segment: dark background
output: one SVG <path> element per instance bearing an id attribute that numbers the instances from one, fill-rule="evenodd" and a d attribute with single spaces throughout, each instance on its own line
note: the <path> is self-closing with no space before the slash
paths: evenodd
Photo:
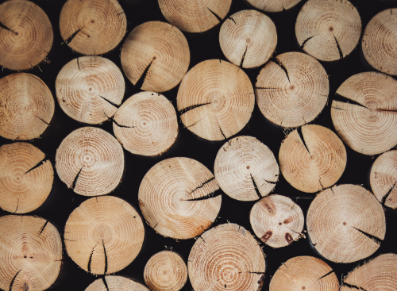
<path id="1" fill-rule="evenodd" d="M 172 148 L 160 157 L 150 158 L 134 155 L 124 150 L 126 164 L 123 181 L 111 195 L 125 199 L 139 211 L 137 198 L 140 182 L 148 170 L 162 159 L 180 156 L 194 158 L 213 171 L 213 165 L 217 152 L 224 142 L 209 142 L 192 134 L 179 123 L 179 136 Z M 65 0 L 34 0 L 48 15 L 53 26 L 54 36 L 53 46 L 48 56 L 50 64 L 40 64 L 41 70 L 36 67 L 28 72 L 39 77 L 47 84 L 55 99 L 55 82 L 57 74 L 67 62 L 80 56 L 64 44 L 59 32 L 59 15 Z M 56 226 L 62 236 L 66 221 L 70 213 L 89 197 L 77 195 L 62 183 L 55 172 L 53 188 L 46 202 L 37 210 L 28 214 L 40 216 L 47 219 Z M 140 254 L 128 267 L 117 273 L 143 283 L 143 270 L 146 263 L 152 255 L 162 250 L 171 248 L 182 256 L 186 263 L 191 248 L 195 240 L 178 241 L 160 236 L 145 223 L 145 242 Z M 346 59 L 330 63 L 321 62 L 329 75 L 330 85 L 329 102 L 323 111 L 313 123 L 322 125 L 334 130 L 330 115 L 330 104 L 337 88 L 349 77 L 357 73 L 372 70 L 363 60 L 360 44 Z M 64 138 L 74 130 L 85 125 L 71 119 L 63 112 L 56 101 L 55 113 L 50 125 L 41 138 L 31 141 L 37 147 L 42 150 L 54 165 L 56 150 Z M 218 39 L 220 24 L 212 29 L 202 34 L 184 33 L 189 43 L 191 54 L 190 68 L 207 59 L 221 59 L 226 60 L 220 48 Z M 286 248 L 273 249 L 262 243 L 267 265 L 265 281 L 263 290 L 267 290 L 272 276 L 282 263 L 295 256 L 306 255 L 321 257 L 311 246 L 308 239 L 301 239 Z M 295 35 L 295 20 L 305 0 L 292 9 L 279 13 L 266 13 L 275 23 L 278 35 L 278 43 L 275 55 L 292 51 L 300 51 Z M 270 148 L 277 158 L 281 142 L 285 137 L 283 129 L 272 124 L 264 118 L 256 106 L 249 124 L 237 135 L 253 135 Z M 166 21 L 162 15 L 156 0 L 119 0 L 127 16 L 127 34 L 138 25 L 144 22 L 154 20 Z M 346 148 L 348 159 L 346 170 L 337 184 L 360 184 L 370 191 L 369 176 L 370 168 L 376 157 L 365 156 Z M 50 290 L 83 290 L 97 278 L 81 269 L 70 259 L 64 249 L 63 264 L 60 276 Z M 239 202 L 222 193 L 222 208 L 214 225 L 230 222 L 239 224 L 253 233 L 249 220 L 249 212 L 255 202 Z M 379 12 L 392 7 L 397 7 L 397 1 L 351 0 L 359 11 L 364 29 L 371 18 Z M 394 230 L 397 219 L 397 212 L 390 209 L 385 209 L 387 225 L 386 237 L 378 251 L 371 258 L 383 253 L 397 252 L 397 236 Z M 280 174 L 280 180 L 273 193 L 285 195 L 290 197 L 299 204 L 305 214 L 315 195 L 306 194 L 292 188 Z M 364 261 L 348 264 L 336 264 L 325 260 L 335 271 L 339 280 Z M 121 68 L 120 51 L 123 40 L 116 49 L 104 55 Z M 243 0 L 233 0 L 229 16 L 240 10 L 252 8 Z M 141 90 L 126 79 L 126 89 L 124 100 Z M 163 94 L 176 106 L 177 87 Z M 260 69 L 245 69 L 254 86 Z M 112 125 L 109 120 L 99 127 L 113 134 Z M 0 72 L 0 78 L 15 72 L 5 69 Z M 13 142 L 0 137 L 0 145 Z M 192 290 L 189 280 L 183 290 Z M 0 215 L 7 215 L 7 212 L 0 210 Z"/>

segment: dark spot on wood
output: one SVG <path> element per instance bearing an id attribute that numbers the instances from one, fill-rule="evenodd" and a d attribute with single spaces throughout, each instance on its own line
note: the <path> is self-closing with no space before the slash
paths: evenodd
<path id="1" fill-rule="evenodd" d="M 272 235 L 272 231 L 268 231 L 262 236 L 261 240 L 264 242 L 267 242 L 270 238 Z"/>

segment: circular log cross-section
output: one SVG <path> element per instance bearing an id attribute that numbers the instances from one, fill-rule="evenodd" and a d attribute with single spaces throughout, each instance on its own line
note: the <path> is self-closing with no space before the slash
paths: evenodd
<path id="1" fill-rule="evenodd" d="M 257 200 L 269 194 L 275 187 L 279 177 L 279 167 L 275 158 L 272 152 L 269 148 L 254 137 L 248 136 L 240 136 L 232 139 L 224 144 L 219 150 L 214 163 L 214 174 L 219 185 L 224 192 L 232 198 L 241 201 L 252 201 Z"/>
<path id="2" fill-rule="evenodd" d="M 292 8 L 296 5 L 303 0 L 247 0 L 248 3 L 257 9 L 258 9 L 265 12 L 281 12 Z"/>
<path id="3" fill-rule="evenodd" d="M 253 236 L 245 229 L 241 226 L 229 223 L 216 226 L 205 233 L 194 244 L 189 255 L 188 264 L 188 268 L 190 281 L 194 290 L 223 291 L 223 290 L 240 291 L 254 291 L 261 290 L 262 282 L 265 272 L 265 259 L 261 248 Z"/>
<path id="4" fill-rule="evenodd" d="M 177 157 L 164 160 L 156 164 L 147 172 L 142 181 L 139 190 L 138 199 L 141 211 L 147 223 L 158 233 L 166 237 L 170 237 L 178 239 L 189 239 L 197 236 L 203 233 L 206 229 L 210 227 L 215 220 L 220 210 L 222 199 L 221 195 L 215 195 L 219 187 L 212 173 L 202 164 L 192 159 L 188 158 Z"/>
<path id="5" fill-rule="evenodd" d="M 72 188 L 75 193 L 86 196 L 94 196 L 107 194 L 114 190 L 121 181 L 124 169 L 124 153 L 121 146 L 114 137 L 105 131 L 99 128 L 89 127 L 83 127 L 74 131 L 63 140 L 56 153 L 56 165 L 55 167 L 60 178 L 69 188 Z"/>
<path id="6" fill-rule="evenodd" d="M 288 52 L 280 55 L 276 57 L 275 62 L 268 62 L 258 75 L 255 87 L 257 104 L 263 115 L 274 124 L 287 128 L 299 127 L 312 121 L 319 115 L 327 103 L 329 91 L 329 83 L 328 76 L 325 70 L 319 62 L 311 56 L 297 52 Z"/>
<path id="7" fill-rule="evenodd" d="M 66 44 L 76 52 L 87 55 L 100 55 L 108 52 L 114 49 L 122 40 L 126 33 L 127 25 L 126 16 L 122 8 L 117 0 L 68 0 L 64 5 L 61 11 L 59 24 L 61 36 Z"/>
<path id="8" fill-rule="evenodd" d="M 326 263 L 320 259 L 309 256 L 299 256 L 291 259 L 281 265 L 273 276 L 271 280 L 269 291 L 335 291 L 339 291 L 339 284 L 338 279 L 332 268 Z"/>
<path id="9" fill-rule="evenodd" d="M 307 215 L 307 230 L 314 248 L 324 257 L 332 262 L 341 263 L 351 263 L 368 257 L 374 253 L 380 246 L 381 241 L 385 238 L 386 226 L 385 215 L 382 206 L 377 200 L 372 193 L 360 186 L 347 184 L 333 187 L 322 192 L 314 199 L 309 208 Z"/>
<path id="10" fill-rule="evenodd" d="M 134 154 L 149 156 L 155 156 L 160 155 L 168 150 L 172 146 L 176 139 L 178 134 L 178 122 L 175 109 L 169 100 L 164 96 L 157 93 L 147 92 L 140 92 L 127 99 L 118 110 L 114 117 L 113 130 L 116 137 L 125 149 Z"/>
<path id="11" fill-rule="evenodd" d="M 281 145 L 279 153 L 279 160 L 281 172 L 285 178 L 294 188 L 307 193 L 314 193 L 334 185 L 342 175 L 345 169 L 347 161 L 347 157 L 346 150 L 342 142 L 335 133 L 327 128 L 317 125 L 306 125 L 295 130 L 287 136 Z"/>
<path id="12" fill-rule="evenodd" d="M 277 44 L 277 35 L 276 28 L 272 20 L 267 16 L 255 10 L 243 10 L 232 15 L 223 24 L 220 30 L 219 39 L 221 50 L 230 62 L 238 66 L 245 68 L 253 68 L 258 67 L 266 63 L 274 52 Z"/>
<path id="13" fill-rule="evenodd" d="M 144 279 L 147 286 L 153 291 L 177 291 L 181 290 L 187 281 L 188 275 L 186 264 L 180 256 L 174 252 L 170 251 L 161 251 L 150 258 L 145 267 L 144 272 Z"/>
<path id="14" fill-rule="evenodd" d="M 365 29 L 362 41 L 362 50 L 365 58 L 368 63 L 377 70 L 390 75 L 397 75 L 397 51 L 393 48 L 397 47 L 397 36 L 395 32 L 395 28 L 397 25 L 397 17 L 394 16 L 397 14 L 397 8 L 392 8 L 381 12 L 372 18 Z"/>
<path id="15" fill-rule="evenodd" d="M 370 182 L 372 190 L 378 200 L 384 205 L 393 209 L 397 209 L 397 150 L 393 150 L 385 153 L 378 157 L 375 161 L 371 169 L 370 178 Z"/>
<path id="16" fill-rule="evenodd" d="M 360 16 L 356 8 L 348 0 L 309 0 L 302 8 L 297 18 L 296 22 L 295 31 L 298 42 L 301 47 L 305 52 L 322 61 L 333 61 L 341 59 L 350 54 L 358 44 L 360 38 L 362 25 Z"/>
<path id="17" fill-rule="evenodd" d="M 0 79 L 0 135 L 5 138 L 13 140 L 30 140 L 39 137 L 47 128 L 53 116 L 55 107 L 54 100 L 50 90 L 44 82 L 39 78 L 31 74 L 23 73 L 16 73 Z"/>
<path id="18" fill-rule="evenodd" d="M 218 141 L 226 139 L 238 133 L 248 122 L 251 117 L 255 102 L 255 95 L 252 84 L 248 76 L 244 72 L 236 66 L 221 60 L 208 60 L 198 64 L 190 70 L 184 78 L 179 88 L 177 96 L 177 107 L 184 125 L 195 134 L 204 139 L 214 141 Z"/>
<path id="19" fill-rule="evenodd" d="M 47 198 L 51 191 L 54 177 L 53 169 L 50 161 L 45 158 L 45 154 L 39 149 L 28 143 L 13 143 L 4 145 L 0 149 L 0 208 L 6 211 L 14 213 L 27 213 L 36 209 L 42 205 Z"/>
<path id="20" fill-rule="evenodd" d="M 250 221 L 252 228 L 256 235 L 258 237 L 266 244 L 274 248 L 284 247 L 301 238 L 304 225 L 304 216 L 300 207 L 289 198 L 281 195 L 272 195 L 265 197 L 256 203 L 255 203 L 250 213 Z"/>
<path id="21" fill-rule="evenodd" d="M 40 291 L 48 289 L 54 283 L 58 276 L 61 268 L 62 260 L 62 243 L 60 235 L 57 230 L 51 223 L 40 217 L 8 215 L 0 217 L 0 286 L 1 290 L 29 290 Z"/>
<path id="22" fill-rule="evenodd" d="M 30 69 L 37 65 L 44 60 L 52 48 L 53 40 L 53 32 L 51 23 L 47 15 L 41 8 L 31 1 L 19 0 L 7 1 L 0 5 L 0 21 L 1 25 L 0 32 L 0 65 L 9 69 L 18 71 Z"/>
<path id="23" fill-rule="evenodd" d="M 228 14 L 232 0 L 222 0 L 218 1 L 210 0 L 175 0 L 171 1 L 167 0 L 159 0 L 159 5 L 162 13 L 166 20 L 177 27 L 181 30 L 186 32 L 197 33 L 204 32 L 212 28 L 221 22 Z"/>
<path id="24" fill-rule="evenodd" d="M 127 202 L 117 197 L 111 196 L 101 196 L 86 200 L 77 208 L 70 215 L 66 223 L 64 237 L 67 253 L 76 264 L 86 271 L 98 275 L 109 274 L 117 272 L 123 269 L 133 261 L 141 250 L 144 240 L 145 232 L 142 220 L 137 211 Z"/>
<path id="25" fill-rule="evenodd" d="M 179 84 L 185 75 L 188 69 L 190 61 L 190 50 L 186 39 L 182 32 L 175 27 L 167 23 L 158 21 L 150 21 L 142 24 L 138 26 L 129 34 L 122 47 L 121 54 L 121 62 L 124 73 L 134 86 L 140 81 L 143 81 L 141 89 L 147 91 L 162 92 L 170 90 Z"/>
<path id="26" fill-rule="evenodd" d="M 60 106 L 65 113 L 70 117 L 80 122 L 91 124 L 99 124 L 111 118 L 116 112 L 118 107 L 121 103 L 124 96 L 125 88 L 124 78 L 119 68 L 110 60 L 97 56 L 87 56 L 85 57 L 80 57 L 71 61 L 64 66 L 59 73 L 56 80 L 56 95 Z"/>
<path id="27" fill-rule="evenodd" d="M 374 291 L 388 291 L 397 290 L 397 255 L 395 254 L 389 253 L 380 255 L 374 259 L 355 269 L 350 273 L 344 279 L 342 283 L 341 291 L 367 290 Z M 342 284 L 350 284 L 347 286 Z M 352 288 L 349 286 L 354 286 Z"/>
<path id="28" fill-rule="evenodd" d="M 143 285 L 132 280 L 121 276 L 106 276 L 96 280 L 87 287 L 84 291 L 151 291 Z"/>
<path id="29" fill-rule="evenodd" d="M 351 148 L 357 152 L 367 155 L 374 155 L 382 153 L 392 148 L 397 145 L 397 100 L 396 96 L 397 88 L 397 81 L 390 77 L 381 73 L 373 72 L 366 72 L 354 75 L 348 79 L 340 86 L 336 92 L 336 96 L 331 105 L 331 117 L 336 131 L 343 141 Z"/>

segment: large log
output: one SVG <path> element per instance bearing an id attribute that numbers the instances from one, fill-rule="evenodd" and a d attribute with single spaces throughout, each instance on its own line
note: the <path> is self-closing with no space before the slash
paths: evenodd
<path id="1" fill-rule="evenodd" d="M 105 276 L 101 278 L 96 280 L 87 287 L 84 291 L 148 291 L 150 290 L 143 285 L 125 277 L 119 276 Z"/>
<path id="2" fill-rule="evenodd" d="M 248 0 L 246 1 L 254 7 L 265 12 L 281 12 L 292 8 L 300 2 L 302 0 Z"/>

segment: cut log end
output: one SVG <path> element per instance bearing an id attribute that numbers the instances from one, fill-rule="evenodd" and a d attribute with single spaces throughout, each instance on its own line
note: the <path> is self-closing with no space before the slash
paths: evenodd
<path id="1" fill-rule="evenodd" d="M 96 280 L 88 286 L 85 290 L 86 291 L 111 291 L 115 290 L 120 291 L 149 291 L 149 289 L 145 287 L 145 286 L 130 279 L 120 276 L 104 276 L 104 277 Z"/>
<path id="2" fill-rule="evenodd" d="M 265 12 L 281 12 L 292 8 L 300 2 L 302 0 L 247 0 L 249 4 L 258 9 Z"/>

